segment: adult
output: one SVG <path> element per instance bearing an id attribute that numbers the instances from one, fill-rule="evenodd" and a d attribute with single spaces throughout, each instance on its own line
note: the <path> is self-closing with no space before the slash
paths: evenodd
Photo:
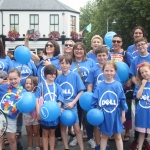
<path id="1" fill-rule="evenodd" d="M 97 64 L 98 62 L 98 61 L 95 54 L 95 50 L 98 46 L 102 46 L 103 45 L 103 41 L 102 37 L 101 37 L 98 35 L 94 35 L 91 40 L 91 44 L 92 50 L 87 53 L 87 57 L 93 59 Z"/>
<path id="2" fill-rule="evenodd" d="M 13 51 L 12 50 L 8 50 L 7 52 L 7 56 L 9 56 L 11 60 L 15 59 L 13 53 Z"/>
<path id="3" fill-rule="evenodd" d="M 87 86 L 86 79 L 87 81 L 87 77 L 90 69 L 91 68 L 96 65 L 95 63 L 92 59 L 88 58 L 87 58 L 85 46 L 83 43 L 79 42 L 78 42 L 74 44 L 73 49 L 73 54 L 72 58 L 73 60 L 70 70 L 78 73 L 80 76 L 82 80 L 85 85 L 86 86 Z M 94 140 L 93 139 L 93 126 L 89 124 L 86 118 L 86 113 L 84 110 L 83 115 L 84 113 L 83 117 L 85 122 L 86 130 L 87 134 L 88 142 L 91 146 L 91 147 L 95 148 L 96 145 Z M 78 102 L 77 104 L 79 120 L 79 124 L 81 125 L 82 112 L 82 108 L 80 106 Z M 75 146 L 77 144 L 77 140 L 75 137 L 72 142 L 70 142 L 69 146 Z"/>
<path id="4" fill-rule="evenodd" d="M 134 40 L 134 41 L 140 37 L 146 37 L 146 34 L 143 27 L 139 26 L 136 26 L 132 31 L 132 36 Z M 129 52 L 132 57 L 130 58 L 128 63 L 131 65 L 132 60 L 138 56 L 139 56 L 139 52 L 136 45 L 134 44 L 132 45 L 130 45 L 127 50 L 127 52 Z M 130 148 L 132 150 L 136 149 L 138 145 L 138 137 L 139 133 L 138 131 L 134 131 L 134 140 L 131 145 Z M 148 134 L 145 134 L 145 139 L 143 144 L 145 148 L 146 147 L 150 148 L 150 146 L 146 138 L 148 137 Z M 147 51 L 150 53 L 150 43 L 148 43 Z"/>
<path id="5" fill-rule="evenodd" d="M 129 57 L 131 57 L 129 53 L 125 52 L 122 48 L 123 40 L 122 42 L 122 37 L 119 35 L 114 35 L 112 41 L 112 49 L 110 53 L 109 52 L 109 56 L 108 59 L 113 61 L 116 62 L 125 62 L 126 64 L 126 60 L 127 61 Z M 131 102 L 132 98 L 126 96 L 126 100 L 128 107 L 128 111 L 126 113 L 126 120 L 124 124 L 125 132 L 125 134 L 123 138 L 123 141 L 126 142 L 130 140 L 130 129 L 132 129 L 132 120 L 131 105 L 132 103 Z M 126 83 L 122 83 L 124 88 L 125 94 L 127 91 L 128 90 L 132 88 L 132 82 L 130 78 Z M 113 136 L 108 139 L 110 140 L 114 140 L 114 136 Z"/>

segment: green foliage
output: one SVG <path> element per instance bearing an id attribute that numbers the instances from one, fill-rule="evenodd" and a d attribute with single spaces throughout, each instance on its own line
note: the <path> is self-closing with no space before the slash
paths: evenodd
<path id="1" fill-rule="evenodd" d="M 84 7 L 80 9 L 81 13 L 80 18 L 80 30 L 83 30 L 90 22 L 92 25 L 92 31 L 93 32 L 89 33 L 85 30 L 83 34 L 85 38 L 84 42 L 88 51 L 91 47 L 91 43 L 90 41 L 93 35 L 97 34 L 104 38 L 105 35 L 107 31 L 107 20 L 108 18 L 109 26 L 109 31 L 113 31 L 122 36 L 124 45 L 123 46 L 126 50 L 129 45 L 133 44 L 133 39 L 131 35 L 131 33 L 134 27 L 138 25 L 141 25 L 145 30 L 146 31 L 148 40 L 150 40 L 150 35 L 148 34 L 150 31 L 150 10 L 149 12 L 150 5 L 150 1 L 148 0 L 100 0 L 96 0 L 93 2 L 88 2 Z M 116 24 L 112 24 L 112 22 L 114 18 L 117 23 Z"/>

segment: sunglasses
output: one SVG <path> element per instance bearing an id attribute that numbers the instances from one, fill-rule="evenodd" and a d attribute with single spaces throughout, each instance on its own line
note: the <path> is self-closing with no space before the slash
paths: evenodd
<path id="1" fill-rule="evenodd" d="M 121 43 L 123 41 L 116 40 L 112 40 L 113 43 Z"/>
<path id="2" fill-rule="evenodd" d="M 54 45 L 52 44 L 46 44 L 46 47 L 51 46 L 49 47 L 54 47 Z"/>
<path id="3" fill-rule="evenodd" d="M 68 47 L 73 47 L 73 45 L 71 44 L 65 44 L 66 47 L 70 46 Z"/>

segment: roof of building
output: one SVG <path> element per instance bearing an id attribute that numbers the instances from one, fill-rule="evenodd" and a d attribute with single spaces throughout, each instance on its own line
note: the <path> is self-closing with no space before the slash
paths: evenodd
<path id="1" fill-rule="evenodd" d="M 7 10 L 12 11 L 30 11 L 28 10 L 33 11 L 67 11 L 76 13 L 80 13 L 79 12 L 64 4 L 57 0 L 0 0 L 0 10 L 7 11 Z"/>

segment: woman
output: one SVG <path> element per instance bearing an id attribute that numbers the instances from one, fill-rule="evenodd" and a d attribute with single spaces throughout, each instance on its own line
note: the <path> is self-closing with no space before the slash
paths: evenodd
<path id="1" fill-rule="evenodd" d="M 73 56 L 72 58 L 73 60 L 70 70 L 78 73 L 80 76 L 82 80 L 86 87 L 87 86 L 86 79 L 87 81 L 87 77 L 90 69 L 91 68 L 96 65 L 94 61 L 92 59 L 88 58 L 87 59 L 85 45 L 83 43 L 79 42 L 77 42 L 73 47 Z M 91 147 L 95 148 L 96 145 L 93 139 L 93 126 L 88 123 L 85 116 L 86 116 L 86 112 L 83 112 L 84 116 L 83 114 L 84 121 L 85 119 L 85 124 L 88 138 L 88 142 L 91 146 Z M 77 104 L 78 113 L 79 119 L 79 123 L 81 126 L 82 109 L 79 104 L 78 102 Z M 73 146 L 75 146 L 77 144 L 77 140 L 75 137 L 74 140 L 68 145 Z"/>
<path id="2" fill-rule="evenodd" d="M 137 26 L 133 29 L 132 34 L 132 36 L 134 40 L 138 38 L 139 37 L 146 37 L 146 35 L 143 27 L 139 26 Z M 128 63 L 131 64 L 132 60 L 139 55 L 139 52 L 136 46 L 135 45 L 135 44 L 131 45 L 130 45 L 127 50 L 127 52 L 129 52 L 131 56 L 131 60 L 130 58 Z M 137 148 L 138 144 L 138 138 L 139 132 L 135 131 L 134 134 L 134 140 L 131 145 L 130 148 L 131 150 L 135 150 Z M 145 134 L 145 139 L 143 144 L 146 149 L 150 149 L 150 146 L 146 138 L 147 138 L 148 134 Z M 148 43 L 148 47 L 147 49 L 149 53 L 150 51 L 150 43 Z"/>
<path id="3" fill-rule="evenodd" d="M 73 42 L 75 41 L 70 40 L 66 40 L 68 41 L 65 41 L 64 54 L 67 54 L 72 56 L 73 53 L 72 52 L 73 47 L 75 43 Z"/>
<path id="4" fill-rule="evenodd" d="M 98 35 L 94 35 L 91 40 L 91 44 L 92 50 L 91 51 L 87 53 L 87 57 L 93 59 L 97 64 L 98 62 L 98 61 L 95 54 L 95 49 L 99 46 L 103 45 L 103 39 Z"/>

